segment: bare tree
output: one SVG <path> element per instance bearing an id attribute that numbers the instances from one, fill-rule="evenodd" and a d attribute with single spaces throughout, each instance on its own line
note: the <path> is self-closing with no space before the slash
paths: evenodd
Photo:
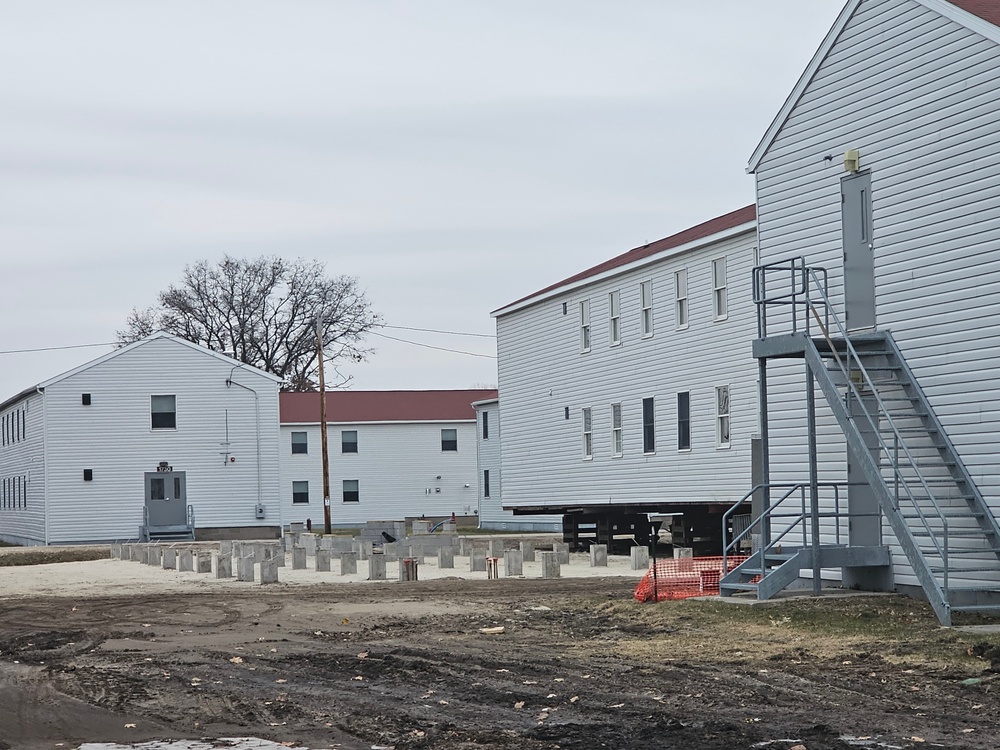
<path id="1" fill-rule="evenodd" d="M 172 285 L 158 295 L 158 306 L 132 311 L 126 321 L 126 328 L 117 332 L 119 344 L 126 345 L 160 329 L 214 350 L 234 353 L 236 359 L 283 378 L 286 390 L 313 390 L 317 368 L 316 319 L 322 319 L 325 361 L 364 361 L 373 350 L 363 345 L 364 334 L 381 323 L 381 317 L 373 311 L 356 278 L 347 276 L 327 277 L 323 262 L 302 260 L 288 261 L 277 256 L 243 259 L 226 255 L 215 265 L 202 261 L 185 268 L 181 284 Z"/>

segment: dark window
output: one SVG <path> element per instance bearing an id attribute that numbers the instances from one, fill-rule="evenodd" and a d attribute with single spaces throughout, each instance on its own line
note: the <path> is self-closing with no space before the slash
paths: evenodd
<path id="1" fill-rule="evenodd" d="M 644 453 L 651 453 L 655 451 L 655 432 L 654 409 L 654 398 L 643 398 L 642 403 L 643 427 L 643 449 Z"/>
<path id="2" fill-rule="evenodd" d="M 564 419 L 569 421 L 570 417 L 570 409 L 567 405 L 567 407 L 564 407 Z"/>
<path id="3" fill-rule="evenodd" d="M 483 470 L 483 477 L 484 497 L 490 497 L 490 474 L 489 470 Z"/>
<path id="4" fill-rule="evenodd" d="M 341 432 L 342 444 L 342 453 L 358 453 L 358 434 L 356 430 L 346 430 Z"/>
<path id="5" fill-rule="evenodd" d="M 458 451 L 458 442 L 457 429 L 441 429 L 441 441 L 442 451 Z"/>
<path id="6" fill-rule="evenodd" d="M 292 481 L 292 502 L 298 504 L 304 504 L 309 503 L 309 492 L 308 481 Z"/>
<path id="7" fill-rule="evenodd" d="M 151 425 L 152 429 L 176 429 L 176 397 L 173 395 L 153 395 L 151 398 Z"/>
<path id="8" fill-rule="evenodd" d="M 166 490 L 165 479 L 162 477 L 155 477 L 150 479 L 150 500 L 166 500 Z"/>
<path id="9" fill-rule="evenodd" d="M 291 454 L 308 454 L 308 434 L 305 432 L 291 432 Z"/>
<path id="10" fill-rule="evenodd" d="M 91 393 L 82 393 L 82 405 L 87 406 L 91 405 Z"/>
<path id="11" fill-rule="evenodd" d="M 93 469 L 83 469 L 83 481 L 93 481 Z"/>
<path id="12" fill-rule="evenodd" d="M 484 411 L 482 414 L 482 437 L 484 440 L 489 439 L 489 423 L 488 412 Z"/>
<path id="13" fill-rule="evenodd" d="M 359 502 L 360 498 L 359 484 L 359 480 L 343 480 L 343 502 Z"/>
<path id="14" fill-rule="evenodd" d="M 679 392 L 677 395 L 677 414 L 678 450 L 685 450 L 690 449 L 691 445 L 690 432 L 690 396 L 689 392 Z"/>

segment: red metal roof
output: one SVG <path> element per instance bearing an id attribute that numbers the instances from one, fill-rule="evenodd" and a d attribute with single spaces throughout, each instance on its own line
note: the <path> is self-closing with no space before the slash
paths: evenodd
<path id="1" fill-rule="evenodd" d="M 504 306 L 508 307 L 559 288 L 635 262 L 673 248 L 755 221 L 756 217 L 756 208 L 754 204 L 702 223 L 668 237 L 631 250 L 524 297 Z"/>
<path id="2" fill-rule="evenodd" d="M 498 398 L 498 391 L 494 389 L 471 389 L 467 390 L 383 391 L 327 391 L 327 420 L 332 423 L 445 421 L 476 420 L 476 414 L 471 404 L 476 401 Z M 318 392 L 281 392 L 279 399 L 281 423 L 320 423 L 320 404 Z"/>
<path id="3" fill-rule="evenodd" d="M 997 0 L 949 0 L 950 3 L 963 10 L 979 17 L 986 21 L 995 25 L 1000 26 L 1000 2 Z"/>

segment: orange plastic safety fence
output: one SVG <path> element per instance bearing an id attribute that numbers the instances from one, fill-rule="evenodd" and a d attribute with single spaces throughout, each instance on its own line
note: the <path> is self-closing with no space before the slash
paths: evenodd
<path id="1" fill-rule="evenodd" d="M 719 557 L 700 557 L 698 558 L 675 558 L 655 561 L 635 589 L 634 596 L 638 602 L 675 600 L 698 596 L 719 595 L 719 584 L 723 569 L 723 559 Z M 731 556 L 726 558 L 726 565 L 729 572 L 746 560 L 746 556 Z"/>

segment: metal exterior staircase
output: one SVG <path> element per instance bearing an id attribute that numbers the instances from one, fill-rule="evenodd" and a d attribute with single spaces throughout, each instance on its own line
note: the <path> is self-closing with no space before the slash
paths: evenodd
<path id="1" fill-rule="evenodd" d="M 912 570 L 941 622 L 949 625 L 954 612 L 980 612 L 1000 615 L 1000 528 L 889 331 L 849 335 L 832 310 L 822 269 L 808 268 L 802 258 L 755 269 L 755 296 L 758 304 L 760 337 L 753 347 L 757 357 L 802 357 L 846 437 L 847 444 Z M 756 586 L 759 598 L 767 598 L 786 584 L 793 568 L 809 567 L 805 556 L 824 555 L 823 568 L 831 564 L 835 550 L 815 544 L 778 554 L 776 540 L 769 537 L 755 556 L 723 578 L 720 589 L 726 594 Z M 792 328 L 777 336 L 767 336 L 766 306 L 776 300 L 792 309 Z M 776 269 L 793 280 L 792 293 L 767 297 L 764 276 Z M 772 515 L 781 502 L 764 512 Z"/>
<path id="2" fill-rule="evenodd" d="M 188 541 L 195 541 L 195 524 L 194 509 L 192 505 L 187 505 L 186 512 L 185 524 L 165 525 L 150 525 L 148 510 L 144 506 L 144 513 L 143 524 L 140 528 L 139 539 L 145 542 Z"/>

